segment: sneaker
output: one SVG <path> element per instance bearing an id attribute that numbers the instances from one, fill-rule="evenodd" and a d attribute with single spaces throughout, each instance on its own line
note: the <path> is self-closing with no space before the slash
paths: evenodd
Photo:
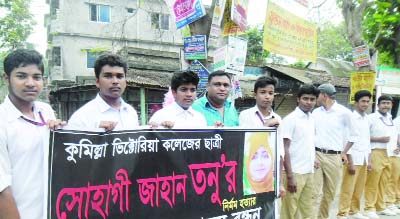
<path id="1" fill-rule="evenodd" d="M 370 218 L 363 215 L 359 212 L 357 213 L 356 213 L 352 215 L 350 215 L 350 218 L 353 219 L 368 219 Z"/>
<path id="2" fill-rule="evenodd" d="M 382 211 L 378 211 L 376 212 L 380 215 L 392 216 L 396 216 L 397 214 L 389 209 L 387 208 Z"/>
<path id="3" fill-rule="evenodd" d="M 366 211 L 364 212 L 364 216 L 365 216 L 371 219 L 380 219 L 380 218 L 376 213 L 375 211 Z"/>
<path id="4" fill-rule="evenodd" d="M 388 209 L 397 214 L 400 214 L 400 209 L 399 209 L 394 205 L 392 205 L 388 207 Z"/>

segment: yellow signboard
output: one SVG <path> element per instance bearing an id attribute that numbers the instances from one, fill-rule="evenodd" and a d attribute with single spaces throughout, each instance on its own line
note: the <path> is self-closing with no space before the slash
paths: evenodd
<path id="1" fill-rule="evenodd" d="M 269 1 L 268 1 L 266 20 L 264 26 L 264 32 L 263 47 L 264 49 L 272 52 L 297 58 L 303 60 L 311 61 L 315 62 L 317 55 L 317 26 L 289 12 Z"/>
<path id="2" fill-rule="evenodd" d="M 374 89 L 375 83 L 376 72 L 352 72 L 351 75 L 351 86 L 350 103 L 354 103 L 354 96 L 357 91 L 362 90 L 367 90 L 371 92 L 372 95 Z"/>

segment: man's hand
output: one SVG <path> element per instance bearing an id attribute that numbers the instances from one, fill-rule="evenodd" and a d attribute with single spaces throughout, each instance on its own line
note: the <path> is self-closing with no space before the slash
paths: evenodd
<path id="1" fill-rule="evenodd" d="M 118 122 L 110 121 L 101 121 L 99 125 L 99 128 L 104 128 L 106 132 L 108 132 L 114 130 L 114 129 L 116 126 Z"/>
<path id="2" fill-rule="evenodd" d="M 289 188 L 287 188 L 289 192 L 294 193 L 298 192 L 297 191 L 297 185 L 293 175 L 287 175 L 287 187 Z"/>
<path id="3" fill-rule="evenodd" d="M 380 140 L 380 142 L 384 143 L 388 143 L 390 140 L 390 136 L 382 136 L 384 137 L 380 137 L 381 142 Z"/>
<path id="4" fill-rule="evenodd" d="M 271 119 L 265 122 L 264 125 L 264 126 L 268 127 L 272 127 L 275 126 L 275 127 L 279 126 L 280 123 L 278 119 L 274 118 L 272 119 Z"/>
<path id="5" fill-rule="evenodd" d="M 347 154 L 346 154 L 342 152 L 341 155 L 341 157 L 343 164 L 348 164 L 348 159 Z"/>
<path id="6" fill-rule="evenodd" d="M 371 162 L 369 162 L 367 166 L 367 171 L 370 172 L 373 170 L 373 167 Z"/>
<path id="7" fill-rule="evenodd" d="M 279 190 L 278 198 L 280 198 L 284 196 L 286 192 L 286 191 L 283 185 L 280 185 Z"/>
<path id="8" fill-rule="evenodd" d="M 160 124 L 160 125 L 164 127 L 169 129 L 173 128 L 174 124 L 174 122 L 170 121 L 165 121 Z"/>
<path id="9" fill-rule="evenodd" d="M 49 129 L 54 130 L 61 128 L 66 125 L 67 125 L 67 122 L 65 121 L 59 120 L 61 119 L 57 119 L 55 120 L 47 120 L 47 122 L 46 123 Z"/>
<path id="10" fill-rule="evenodd" d="M 220 128 L 224 127 L 224 126 L 223 122 L 219 121 L 215 121 L 214 123 L 214 127 L 216 128 Z"/>
<path id="11" fill-rule="evenodd" d="M 316 157 L 314 163 L 314 168 L 317 169 L 321 168 L 320 167 L 320 162 Z"/>
<path id="12" fill-rule="evenodd" d="M 353 164 L 348 164 L 348 173 L 351 175 L 355 175 L 355 168 Z"/>
<path id="13" fill-rule="evenodd" d="M 8 187 L 1 191 L 0 194 L 0 219 L 18 219 L 20 218 L 18 210 L 10 188 Z"/>

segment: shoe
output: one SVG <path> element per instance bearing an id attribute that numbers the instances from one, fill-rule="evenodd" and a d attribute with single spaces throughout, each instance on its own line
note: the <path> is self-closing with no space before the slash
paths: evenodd
<path id="1" fill-rule="evenodd" d="M 392 205 L 387 208 L 398 215 L 400 214 L 400 209 L 398 208 L 396 207 L 398 206 Z"/>
<path id="2" fill-rule="evenodd" d="M 364 213 L 364 217 L 365 216 L 371 219 L 380 219 L 380 218 L 375 211 L 365 211 Z"/>
<path id="3" fill-rule="evenodd" d="M 356 213 L 352 215 L 350 215 L 350 218 L 353 219 L 368 219 L 370 218 L 363 215 L 359 212 L 357 213 Z"/>
<path id="4" fill-rule="evenodd" d="M 382 215 L 390 216 L 394 216 L 398 215 L 394 212 L 387 208 L 382 211 L 377 211 L 377 214 Z"/>

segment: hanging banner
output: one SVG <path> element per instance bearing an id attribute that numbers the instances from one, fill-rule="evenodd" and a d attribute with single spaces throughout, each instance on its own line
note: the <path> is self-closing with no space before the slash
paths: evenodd
<path id="1" fill-rule="evenodd" d="M 400 68 L 394 68 L 383 66 L 378 66 L 378 78 L 382 86 L 398 88 L 400 88 Z"/>
<path id="2" fill-rule="evenodd" d="M 223 70 L 223 72 L 226 68 L 226 63 L 228 47 L 229 46 L 225 45 L 215 50 L 214 53 L 213 57 L 214 59 L 213 71 Z"/>
<path id="3" fill-rule="evenodd" d="M 264 218 L 265 214 L 264 203 L 275 198 L 274 185 L 277 162 L 276 155 L 276 130 L 223 130 L 219 129 L 190 131 L 180 130 L 160 131 L 142 130 L 126 131 L 111 133 L 86 133 L 70 131 L 55 131 L 51 135 L 48 218 L 57 219 L 75 218 L 80 219 L 109 219 L 132 218 L 138 219 L 157 218 L 222 218 L 226 219 L 243 218 Z M 262 162 L 262 166 L 254 162 Z"/>
<path id="4" fill-rule="evenodd" d="M 234 23 L 238 25 L 241 31 L 246 31 L 247 21 L 247 16 L 248 0 L 232 0 L 231 11 L 231 19 Z"/>
<path id="5" fill-rule="evenodd" d="M 207 68 L 200 62 L 198 60 L 194 60 L 191 64 L 190 66 L 190 70 L 198 74 L 199 78 L 199 82 L 197 88 L 197 96 L 200 97 L 206 92 L 206 87 L 208 80 L 209 72 Z"/>
<path id="6" fill-rule="evenodd" d="M 280 7 L 269 1 L 268 1 L 266 20 L 264 26 L 263 47 L 264 49 L 278 54 L 290 56 L 302 60 L 312 61 L 315 62 L 317 55 L 317 26 L 299 17 L 292 14 Z"/>
<path id="7" fill-rule="evenodd" d="M 231 10 L 232 0 L 227 0 L 225 5 L 224 16 L 223 14 L 224 25 L 222 34 L 225 38 L 225 36 L 234 35 L 242 35 L 246 33 L 240 29 L 239 25 L 235 24 L 231 19 Z"/>
<path id="8" fill-rule="evenodd" d="M 206 12 L 202 3 L 201 0 L 168 0 L 169 5 L 172 9 L 176 24 L 177 29 L 179 29 L 199 19 L 204 16 L 205 16 Z"/>
<path id="9" fill-rule="evenodd" d="M 353 54 L 353 62 L 356 67 L 368 66 L 371 62 L 370 61 L 369 49 L 367 45 L 364 45 L 360 46 L 355 48 L 354 47 L 352 52 Z"/>
<path id="10" fill-rule="evenodd" d="M 195 36 L 185 37 L 184 40 L 184 56 L 186 60 L 207 59 L 207 53 L 206 36 L 204 35 L 197 35 Z"/>
<path id="11" fill-rule="evenodd" d="M 219 27 L 221 26 L 222 18 L 223 20 L 224 12 L 225 8 L 226 0 L 216 0 L 215 3 L 214 11 L 212 20 L 212 24 L 213 24 Z"/>
<path id="12" fill-rule="evenodd" d="M 375 84 L 375 80 L 376 76 L 375 72 L 352 72 L 351 75 L 351 84 L 350 91 L 351 89 L 350 99 L 350 103 L 353 104 L 354 102 L 354 96 L 357 91 L 362 90 L 367 90 L 371 92 L 372 95 L 374 90 Z"/>
<path id="13" fill-rule="evenodd" d="M 236 75 L 243 75 L 244 71 L 246 58 L 247 48 L 247 41 L 246 39 L 230 36 L 229 35 L 228 42 L 228 47 L 227 56 L 226 67 L 225 71 Z"/>

